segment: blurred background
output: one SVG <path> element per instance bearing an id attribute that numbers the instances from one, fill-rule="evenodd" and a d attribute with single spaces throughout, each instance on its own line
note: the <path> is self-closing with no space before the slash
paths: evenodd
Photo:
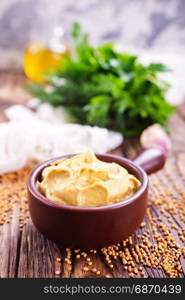
<path id="1" fill-rule="evenodd" d="M 82 26 L 83 30 L 89 34 L 89 38 L 93 45 L 97 45 L 107 42 L 112 41 L 116 42 L 122 51 L 135 54 L 139 54 L 140 60 L 145 63 L 156 62 L 160 62 L 166 64 L 173 72 L 164 74 L 164 78 L 172 85 L 167 97 L 168 101 L 176 105 L 180 104 L 184 101 L 185 89 L 184 85 L 185 69 L 185 0 L 179 0 L 81 0 L 51 0 L 0 0 L 0 98 L 10 102 L 16 98 L 16 102 L 25 102 L 29 97 L 21 87 L 24 80 L 23 74 L 26 74 L 31 79 L 35 79 L 29 74 L 30 68 L 35 68 L 35 72 L 39 74 L 36 66 L 48 68 L 47 66 L 39 61 L 36 56 L 29 56 L 30 52 L 35 54 L 38 52 L 42 59 L 49 62 L 47 55 L 44 51 L 43 45 L 47 45 L 52 41 L 69 42 L 69 38 L 73 23 L 78 21 Z M 51 58 L 51 64 L 55 65 L 57 57 Z M 28 60 L 24 61 L 25 53 Z M 60 34 L 63 29 L 65 34 Z"/>
<path id="2" fill-rule="evenodd" d="M 90 38 L 93 43 L 97 43 L 115 40 L 122 44 L 125 48 L 141 50 L 142 49 L 169 54 L 174 53 L 181 55 L 185 49 L 185 0 L 90 0 L 80 0 L 76 1 L 72 0 L 36 0 L 0 0 L 0 68 L 7 68 L 20 67 L 22 63 L 22 52 L 27 43 L 34 40 L 48 39 L 53 30 L 56 26 L 63 26 L 68 32 L 74 21 L 80 22 L 85 30 L 90 33 Z"/>
<path id="3" fill-rule="evenodd" d="M 155 136 L 166 141 L 166 149 L 170 148 L 170 142 L 164 131 L 168 128 L 169 117 L 176 110 L 171 105 L 176 106 L 181 105 L 179 111 L 184 111 L 185 89 L 184 81 L 185 75 L 185 0 L 179 0 L 45 0 L 0 0 L 0 142 L 1 146 L 0 165 L 0 173 L 13 170 L 24 165 L 30 157 L 42 160 L 64 153 L 81 152 L 81 147 L 91 149 L 96 152 L 104 152 L 116 149 L 123 142 L 123 137 L 138 135 L 149 126 L 154 124 L 154 128 L 150 131 L 145 139 L 141 139 L 141 143 L 144 148 L 148 147 L 148 137 Z M 72 44 L 71 32 L 75 21 L 82 25 L 77 44 L 81 46 L 82 54 L 80 58 L 74 39 Z M 99 54 L 95 50 L 92 59 L 82 32 L 87 33 L 93 46 L 101 45 Z M 50 75 L 50 81 L 44 77 L 45 73 L 53 70 L 58 67 L 58 75 Z M 107 42 L 114 42 L 122 57 L 113 49 L 114 45 L 101 46 Z M 23 145 L 21 159 L 17 154 L 20 144 Z M 26 90 L 24 86 L 32 83 L 32 89 Z M 66 63 L 68 57 L 72 58 L 73 64 Z M 62 137 L 57 147 L 54 142 L 58 140 L 58 136 Z M 30 147 L 29 135 L 32 136 L 32 151 Z M 175 121 L 174 126 L 175 130 L 180 127 Z M 117 131 L 113 135 L 110 130 Z M 138 56 L 136 63 L 134 55 Z M 5 160 L 8 164 L 4 167 Z"/>

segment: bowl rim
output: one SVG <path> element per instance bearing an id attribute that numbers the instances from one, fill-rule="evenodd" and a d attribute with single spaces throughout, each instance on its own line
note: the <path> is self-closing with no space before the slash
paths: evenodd
<path id="1" fill-rule="evenodd" d="M 91 212 L 96 211 L 96 212 L 107 211 L 117 209 L 128 205 L 137 200 L 146 190 L 148 186 L 148 177 L 145 171 L 139 166 L 130 160 L 124 157 L 116 155 L 110 154 L 106 154 L 94 153 L 100 160 L 104 161 L 104 158 L 108 158 L 122 166 L 121 163 L 122 162 L 130 167 L 136 171 L 140 178 L 142 178 L 141 185 L 137 192 L 127 199 L 119 202 L 108 205 L 93 207 L 78 206 L 74 206 L 66 204 L 63 204 L 50 200 L 40 193 L 36 187 L 36 181 L 38 176 L 43 169 L 52 163 L 58 160 L 65 158 L 69 158 L 73 156 L 80 154 L 78 153 L 74 154 L 69 154 L 56 157 L 43 162 L 37 165 L 32 171 L 29 175 L 27 183 L 27 186 L 29 193 L 42 203 L 53 208 L 59 209 L 59 210 Z"/>

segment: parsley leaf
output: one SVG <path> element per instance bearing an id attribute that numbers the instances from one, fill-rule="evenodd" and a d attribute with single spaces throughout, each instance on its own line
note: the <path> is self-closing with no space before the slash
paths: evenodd
<path id="1" fill-rule="evenodd" d="M 74 57 L 67 55 L 63 58 L 62 66 L 46 75 L 48 83 L 51 87 L 50 91 L 40 84 L 31 84 L 28 88 L 34 96 L 55 106 L 62 105 L 67 111 L 71 117 L 70 121 L 84 124 L 97 125 L 121 132 L 126 136 L 131 136 L 140 134 L 143 129 L 154 123 L 159 123 L 166 129 L 168 118 L 175 109 L 173 106 L 166 102 L 165 97 L 166 92 L 170 86 L 166 82 L 159 80 L 157 73 L 170 71 L 165 65 L 158 63 L 152 63 L 147 66 L 140 63 L 137 56 L 116 51 L 114 44 L 109 43 L 96 47 L 90 45 L 87 34 L 83 33 L 79 24 L 75 23 L 73 27 L 72 38 L 75 55 Z"/>

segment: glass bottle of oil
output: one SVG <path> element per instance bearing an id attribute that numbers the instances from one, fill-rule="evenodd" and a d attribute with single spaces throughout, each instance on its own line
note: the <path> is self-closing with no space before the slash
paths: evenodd
<path id="1" fill-rule="evenodd" d="M 51 38 L 48 42 L 42 43 L 44 42 L 32 42 L 27 45 L 24 51 L 24 56 L 23 60 L 24 70 L 25 73 L 28 78 L 35 82 L 44 82 L 44 74 L 59 66 L 62 66 L 62 59 L 64 55 L 69 54 L 69 47 L 66 42 L 63 28 L 59 27 L 56 27 Z"/>

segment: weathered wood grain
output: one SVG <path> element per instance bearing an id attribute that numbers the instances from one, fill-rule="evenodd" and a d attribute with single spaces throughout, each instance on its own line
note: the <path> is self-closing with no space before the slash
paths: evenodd
<path id="1" fill-rule="evenodd" d="M 19 208 L 18 204 L 15 204 L 10 223 L 7 224 L 0 227 L 0 277 L 16 277 L 17 273 L 19 257 L 20 234 L 19 225 Z"/>
<path id="2" fill-rule="evenodd" d="M 72 255 L 72 263 L 71 270 L 65 260 L 66 255 L 66 251 L 60 247 L 44 238 L 35 228 L 29 218 L 22 231 L 19 230 L 19 207 L 16 203 L 13 213 L 11 222 L 0 227 L 0 277 L 32 277 L 36 278 L 41 277 L 58 277 L 55 272 L 58 269 L 61 273 L 59 277 L 79 277 L 77 278 L 89 277 L 129 277 L 128 272 L 124 269 L 120 258 L 113 260 L 114 268 L 112 269 L 107 265 L 102 253 L 99 249 L 96 254 L 89 253 L 88 255 L 91 259 L 93 263 L 93 267 L 100 271 L 100 276 L 90 271 L 84 272 L 83 268 L 87 266 L 87 261 L 83 258 L 77 259 L 73 252 Z M 171 193 L 170 200 L 177 199 L 181 202 L 183 197 L 182 192 L 185 188 L 185 106 L 171 118 L 170 124 L 173 147 L 164 170 L 150 176 L 150 195 L 148 205 L 150 209 L 152 217 L 156 219 L 160 217 L 163 223 L 165 223 L 177 243 L 183 247 L 183 243 L 179 238 L 178 232 L 171 227 L 173 223 L 179 229 L 185 229 L 185 224 L 176 213 L 171 217 L 163 215 L 158 206 L 153 205 L 152 201 L 153 197 L 160 198 L 161 194 L 166 194 L 170 189 Z M 126 139 L 121 147 L 114 152 L 118 155 L 124 155 L 133 160 L 142 150 L 140 145 L 138 139 Z M 132 237 L 134 245 L 140 243 L 139 235 L 143 234 L 146 229 L 150 231 L 150 242 L 155 243 L 154 233 L 150 223 L 147 214 L 145 218 L 146 227 L 138 229 Z M 144 267 L 145 277 L 167 277 L 163 269 L 150 268 L 152 267 Z M 19 81 L 14 80 L 15 74 L 11 74 L 7 80 L 12 81 L 17 85 L 24 81 L 20 74 Z M 182 271 L 180 274 L 181 278 L 185 276 L 185 259 L 181 258 Z M 7 83 L 5 78 L 0 73 L 0 85 Z M 3 98 L 4 103 L 0 107 L 1 111 L 6 105 L 6 99 Z M 57 258 L 61 258 L 61 262 L 57 262 Z M 160 233 L 160 227 L 158 229 Z"/>

